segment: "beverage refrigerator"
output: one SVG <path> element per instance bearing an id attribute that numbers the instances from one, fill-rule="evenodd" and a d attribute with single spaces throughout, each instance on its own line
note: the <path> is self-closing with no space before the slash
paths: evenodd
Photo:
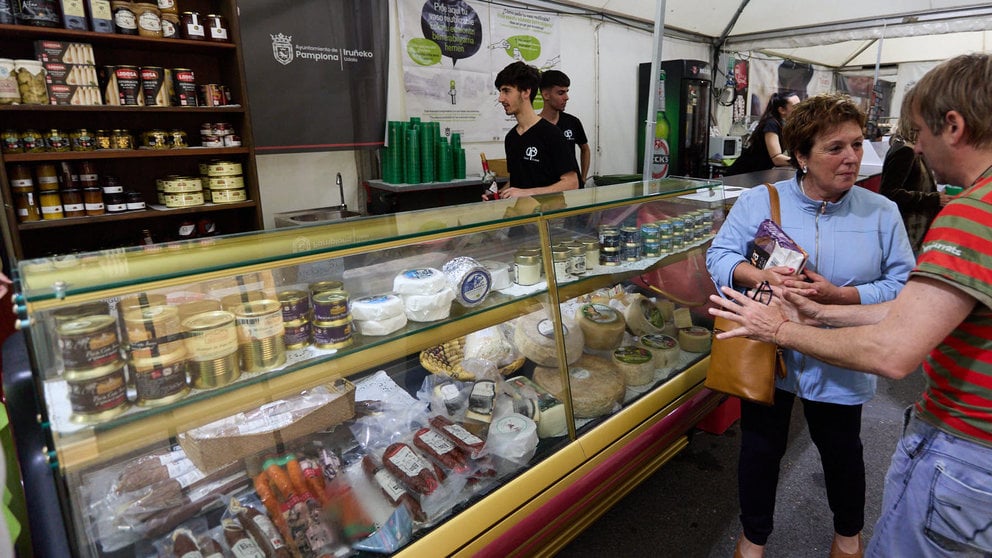
<path id="1" fill-rule="evenodd" d="M 707 163 L 708 153 L 711 86 L 711 69 L 705 61 L 683 59 L 662 61 L 660 67 L 665 79 L 665 107 L 656 107 L 656 117 L 665 116 L 670 124 L 667 141 L 669 150 L 668 175 L 697 177 L 703 178 L 708 176 Z M 644 139 L 649 95 L 656 91 L 657 79 L 651 75 L 651 62 L 638 64 L 638 133 L 637 168 L 644 169 Z"/>

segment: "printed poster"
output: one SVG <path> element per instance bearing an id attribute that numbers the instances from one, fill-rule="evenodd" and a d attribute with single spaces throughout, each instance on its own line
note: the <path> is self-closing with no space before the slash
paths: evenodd
<path id="1" fill-rule="evenodd" d="M 398 9 L 406 107 L 408 116 L 439 122 L 442 135 L 459 133 L 463 142 L 501 141 L 515 122 L 514 117 L 507 117 L 499 104 L 494 82 L 497 73 L 512 61 L 521 60 L 543 71 L 560 65 L 560 42 L 558 15 L 465 0 L 398 0 Z"/>

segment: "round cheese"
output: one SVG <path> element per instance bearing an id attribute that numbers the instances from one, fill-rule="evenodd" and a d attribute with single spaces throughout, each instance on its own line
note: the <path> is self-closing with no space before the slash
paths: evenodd
<path id="1" fill-rule="evenodd" d="M 674 315 L 675 305 L 671 300 L 660 298 L 655 303 L 656 306 L 663 315 L 665 322 L 674 321 Z"/>
<path id="2" fill-rule="evenodd" d="M 513 342 L 518 351 L 528 359 L 541 366 L 556 367 L 560 366 L 555 338 L 556 329 L 552 320 L 548 318 L 546 312 L 538 311 L 520 318 L 515 322 Z M 563 324 L 566 360 L 569 365 L 582 357 L 583 341 L 584 337 L 581 329 Z"/>
<path id="3" fill-rule="evenodd" d="M 585 355 L 569 367 L 568 378 L 574 415 L 578 418 L 591 418 L 611 413 L 622 400 L 626 390 L 624 382 L 619 373 L 611 362 L 605 359 L 591 355 Z M 535 382 L 559 399 L 564 398 L 561 373 L 557 368 L 536 367 L 534 371 L 533 378 Z"/>
<path id="4" fill-rule="evenodd" d="M 404 305 L 404 311 L 408 320 L 416 322 L 427 322 L 445 319 L 450 315 L 451 304 L 454 299 L 454 293 L 445 283 L 440 291 L 435 293 L 422 295 L 416 294 L 404 294 L 400 295 Z"/>
<path id="5" fill-rule="evenodd" d="M 654 357 L 656 367 L 662 368 L 676 364 L 678 361 L 680 353 L 679 343 L 674 337 L 666 334 L 649 334 L 640 337 L 638 341 L 639 345 L 651 351 Z"/>
<path id="6" fill-rule="evenodd" d="M 611 307 L 601 304 L 594 303 L 581 306 L 576 314 L 576 318 L 582 331 L 585 341 L 585 347 L 594 350 L 612 350 L 621 344 L 626 326 L 623 316 L 616 310 Z"/>
<path id="7" fill-rule="evenodd" d="M 352 300 L 350 304 L 350 309 L 352 317 L 356 320 L 382 320 L 399 316 L 404 315 L 404 304 L 401 298 L 396 295 L 390 294 L 383 294 L 379 295 L 371 295 Z"/>
<path id="8" fill-rule="evenodd" d="M 680 329 L 678 339 L 680 347 L 686 351 L 698 353 L 706 352 L 710 349 L 711 341 L 711 335 L 709 330 L 700 326 L 693 326 Z"/>
<path id="9" fill-rule="evenodd" d="M 470 257 L 456 257 L 443 265 L 442 270 L 446 276 L 447 282 L 454 292 L 456 301 L 464 307 L 473 307 L 482 303 L 492 288 L 492 279 L 490 273 L 482 264 Z"/>
<path id="10" fill-rule="evenodd" d="M 400 315 L 377 320 L 360 320 L 356 319 L 353 321 L 359 333 L 366 336 L 383 336 L 394 332 L 404 327 L 407 323 L 407 316 L 403 313 L 398 314 Z"/>
<path id="11" fill-rule="evenodd" d="M 402 295 L 429 295 L 440 291 L 447 286 L 447 281 L 445 275 L 439 270 L 432 268 L 418 268 L 405 270 L 394 278 L 393 287 L 393 292 Z"/>
<path id="12" fill-rule="evenodd" d="M 661 333 L 665 325 L 665 319 L 662 313 L 653 302 L 642 295 L 636 295 L 628 306 L 624 314 L 627 328 L 633 335 L 638 336 L 646 334 Z"/>
<path id="13" fill-rule="evenodd" d="M 493 260 L 487 260 L 480 263 L 489 271 L 492 281 L 491 290 L 499 290 L 507 288 L 511 286 L 512 282 L 510 270 L 510 265 L 506 263 Z"/>
<path id="14" fill-rule="evenodd" d="M 615 349 L 612 354 L 613 363 L 623 375 L 626 385 L 633 386 L 641 386 L 649 383 L 654 380 L 655 360 L 651 351 L 644 347 L 627 345 Z"/>

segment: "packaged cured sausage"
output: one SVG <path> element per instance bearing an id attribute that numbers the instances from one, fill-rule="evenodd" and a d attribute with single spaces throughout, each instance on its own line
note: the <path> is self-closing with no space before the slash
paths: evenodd
<path id="1" fill-rule="evenodd" d="M 387 447 L 383 454 L 383 464 L 390 472 L 406 486 L 419 494 L 428 495 L 435 491 L 440 486 L 440 481 L 433 471 L 431 466 L 409 446 L 403 443 L 397 442 Z"/>
<path id="2" fill-rule="evenodd" d="M 261 549 L 237 520 L 233 518 L 223 518 L 222 523 L 225 540 L 234 555 L 240 558 L 266 558 Z"/>
<path id="3" fill-rule="evenodd" d="M 199 558 L 203 556 L 200 548 L 196 541 L 192 532 L 188 529 L 184 528 L 180 528 L 173 532 L 171 536 L 172 542 L 172 553 L 175 558 Z"/>
<path id="4" fill-rule="evenodd" d="M 476 458 L 484 447 L 485 441 L 458 424 L 453 422 L 443 415 L 436 415 L 430 419 L 430 424 L 435 427 L 438 431 L 459 448 L 467 455 L 472 458 Z"/>
<path id="5" fill-rule="evenodd" d="M 431 428 L 425 427 L 418 430 L 414 435 L 413 441 L 415 446 L 427 455 L 450 470 L 460 473 L 468 472 L 468 465 L 465 454 L 449 439 Z"/>
<path id="6" fill-rule="evenodd" d="M 417 499 L 413 497 L 399 480 L 389 471 L 371 454 L 366 454 L 362 460 L 362 468 L 369 479 L 378 487 L 380 491 L 393 506 L 406 505 L 414 519 L 421 522 L 426 521 L 426 517 Z"/>
<path id="7" fill-rule="evenodd" d="M 267 558 L 292 558 L 292 555 L 278 529 L 267 515 L 260 512 L 251 506 L 242 504 L 237 498 L 231 498 L 228 508 L 229 513 L 238 519 L 243 528 L 250 534 Z"/>

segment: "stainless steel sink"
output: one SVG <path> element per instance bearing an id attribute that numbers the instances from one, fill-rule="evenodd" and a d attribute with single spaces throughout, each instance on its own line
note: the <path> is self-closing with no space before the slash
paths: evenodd
<path id="1" fill-rule="evenodd" d="M 359 213 L 338 207 L 327 207 L 323 208 L 314 208 L 274 214 L 274 223 L 277 228 L 307 224 L 328 223 L 346 220 L 363 216 Z"/>

